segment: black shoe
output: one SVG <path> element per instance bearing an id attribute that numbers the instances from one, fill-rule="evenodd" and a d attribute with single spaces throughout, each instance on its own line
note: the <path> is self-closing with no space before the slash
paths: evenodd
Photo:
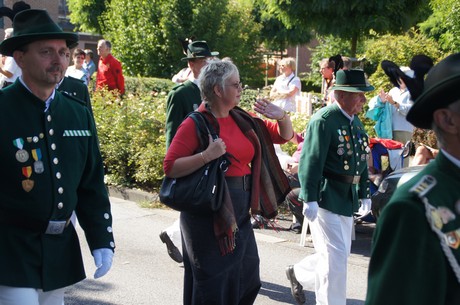
<path id="1" fill-rule="evenodd" d="M 304 304 L 306 300 L 305 297 L 303 290 L 303 286 L 298 282 L 295 276 L 293 265 L 289 265 L 286 269 L 286 273 L 287 277 L 290 282 L 291 286 L 291 293 L 294 298 L 299 305 Z"/>
<path id="2" fill-rule="evenodd" d="M 173 260 L 179 263 L 181 263 L 183 262 L 183 258 L 179 250 L 174 244 L 168 235 L 164 230 L 159 236 L 162 242 L 166 244 L 167 248 L 168 254 Z"/>
<path id="3" fill-rule="evenodd" d="M 298 223 L 292 223 L 290 227 L 290 230 L 297 234 L 300 234 L 302 230 L 302 226 Z"/>

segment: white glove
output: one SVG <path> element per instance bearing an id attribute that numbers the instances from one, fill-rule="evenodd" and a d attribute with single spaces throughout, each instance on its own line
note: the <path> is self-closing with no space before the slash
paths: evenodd
<path id="1" fill-rule="evenodd" d="M 367 198 L 362 198 L 361 200 L 360 198 L 361 205 L 358 211 L 358 215 L 359 214 L 362 216 L 367 215 L 371 209 L 371 199 Z"/>
<path id="2" fill-rule="evenodd" d="M 303 205 L 303 214 L 309 221 L 313 221 L 316 219 L 318 212 L 319 207 L 317 201 L 314 201 L 310 202 L 304 202 Z"/>
<path id="3" fill-rule="evenodd" d="M 92 256 L 93 254 L 95 264 L 97 268 L 94 274 L 94 278 L 96 279 L 105 275 L 110 269 L 112 265 L 113 257 L 114 254 L 112 250 L 108 248 L 99 248 L 101 249 L 96 249 L 92 251 Z"/>

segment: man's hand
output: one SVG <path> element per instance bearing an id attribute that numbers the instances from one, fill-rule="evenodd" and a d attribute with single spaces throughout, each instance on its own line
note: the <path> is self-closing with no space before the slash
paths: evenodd
<path id="1" fill-rule="evenodd" d="M 368 214 L 371 209 L 371 199 L 367 198 L 362 198 L 364 199 L 360 199 L 361 205 L 361 206 L 358 211 L 358 215 L 359 213 L 362 217 L 363 216 L 367 214 Z"/>
<path id="2" fill-rule="evenodd" d="M 97 249 L 93 250 L 92 254 L 93 254 L 95 264 L 97 268 L 95 272 L 94 277 L 96 279 L 105 275 L 110 269 L 112 265 L 113 257 L 114 254 L 112 250 L 108 248 L 100 248 L 102 249 Z"/>
<path id="3" fill-rule="evenodd" d="M 310 202 L 304 202 L 303 207 L 303 214 L 309 221 L 313 221 L 316 219 L 318 212 L 319 207 L 317 201 L 314 201 Z"/>

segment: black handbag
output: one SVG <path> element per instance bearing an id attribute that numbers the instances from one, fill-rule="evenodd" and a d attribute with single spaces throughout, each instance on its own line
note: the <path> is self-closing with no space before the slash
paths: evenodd
<path id="1" fill-rule="evenodd" d="M 223 199 L 225 178 L 225 173 L 230 163 L 225 154 L 217 159 L 213 160 L 194 172 L 186 176 L 178 178 L 174 178 L 164 177 L 159 194 L 160 201 L 169 207 L 179 211 L 199 212 L 202 211 L 216 211 L 220 208 Z M 207 138 L 210 133 L 215 140 L 218 136 L 206 118 L 202 113 L 196 111 L 187 115 L 195 121 L 197 133 L 200 140 L 202 150 L 207 147 L 201 139 Z"/>

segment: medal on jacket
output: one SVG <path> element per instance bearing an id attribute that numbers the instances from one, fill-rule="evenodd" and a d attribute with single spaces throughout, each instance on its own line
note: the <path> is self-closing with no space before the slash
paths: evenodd
<path id="1" fill-rule="evenodd" d="M 33 149 L 32 152 L 32 156 L 35 161 L 34 164 L 33 163 L 35 173 L 40 174 L 44 172 L 44 166 L 43 161 L 41 161 L 42 156 L 41 151 L 40 149 Z"/>
<path id="2" fill-rule="evenodd" d="M 18 148 L 19 150 L 15 153 L 16 160 L 22 163 L 26 162 L 29 158 L 29 155 L 27 151 L 23 149 L 24 141 L 22 138 L 18 138 L 14 140 L 13 141 L 14 146 Z"/>
<path id="3" fill-rule="evenodd" d="M 31 176 L 32 172 L 32 166 L 22 167 L 22 171 L 23 175 L 28 179 L 26 179 L 22 181 L 22 185 L 23 189 L 27 192 L 31 191 L 34 186 L 34 181 L 28 178 Z"/>

